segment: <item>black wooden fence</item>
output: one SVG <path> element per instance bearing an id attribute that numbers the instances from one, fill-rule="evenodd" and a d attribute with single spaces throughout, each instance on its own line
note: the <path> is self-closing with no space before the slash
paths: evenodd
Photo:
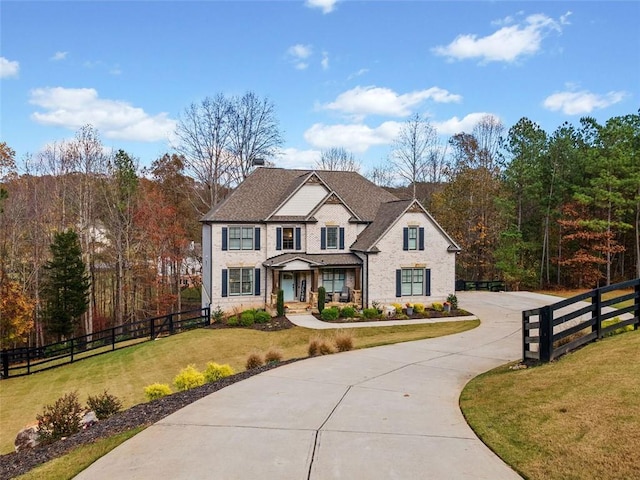
<path id="1" fill-rule="evenodd" d="M 5 379 L 11 377 L 23 376 L 53 368 L 143 342 L 185 331 L 210 325 L 210 313 L 209 308 L 198 309 L 180 312 L 129 323 L 81 336 L 39 347 L 24 347 L 12 349 L 5 349 L 0 352 L 1 367 L 0 372 L 0 378 Z"/>
<path id="2" fill-rule="evenodd" d="M 478 281 L 464 280 L 456 280 L 455 285 L 455 291 L 470 291 L 477 290 L 475 291 L 485 290 L 494 292 L 501 291 L 505 291 L 506 287 L 505 282 L 501 280 L 482 280 Z"/>
<path id="3" fill-rule="evenodd" d="M 640 278 L 596 289 L 568 299 L 544 307 L 523 311 L 522 315 L 523 349 L 523 361 L 531 359 L 547 362 L 590 342 L 600 339 L 614 331 L 631 324 L 636 330 L 640 323 Z M 604 300 L 602 295 L 609 292 L 617 292 L 616 295 Z M 620 303 L 632 300 L 632 304 L 625 307 L 619 307 Z M 604 321 L 615 318 L 620 320 L 604 325 Z"/>

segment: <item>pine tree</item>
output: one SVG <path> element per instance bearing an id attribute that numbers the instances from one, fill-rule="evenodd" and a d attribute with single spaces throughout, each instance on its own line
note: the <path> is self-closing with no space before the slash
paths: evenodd
<path id="1" fill-rule="evenodd" d="M 50 247 L 52 258 L 44 267 L 46 276 L 43 298 L 45 307 L 44 312 L 46 320 L 47 329 L 50 334 L 56 335 L 59 341 L 72 334 L 82 315 L 87 311 L 88 305 L 89 279 L 86 272 L 82 256 L 78 234 L 72 230 L 55 233 L 53 242 Z"/>

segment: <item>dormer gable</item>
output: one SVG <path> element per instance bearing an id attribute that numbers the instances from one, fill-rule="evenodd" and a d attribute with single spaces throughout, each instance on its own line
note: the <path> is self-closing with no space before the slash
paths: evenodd
<path id="1" fill-rule="evenodd" d="M 267 219 L 268 220 L 274 217 L 309 217 L 317 207 L 331 192 L 330 188 L 321 180 L 315 172 L 310 172 L 293 190 L 280 204 Z"/>

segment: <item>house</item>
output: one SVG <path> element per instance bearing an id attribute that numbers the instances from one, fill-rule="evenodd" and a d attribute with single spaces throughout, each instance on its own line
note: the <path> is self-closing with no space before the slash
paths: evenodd
<path id="1" fill-rule="evenodd" d="M 278 289 L 283 289 L 285 301 L 317 305 L 318 288 L 324 285 L 328 301 L 350 301 L 361 307 L 393 303 L 430 303 L 444 300 L 455 288 L 455 257 L 460 248 L 417 200 L 402 200 L 355 172 L 299 170 L 260 167 L 256 169 L 222 202 L 209 211 L 201 221 L 203 225 L 203 305 L 225 309 L 275 306 Z"/>

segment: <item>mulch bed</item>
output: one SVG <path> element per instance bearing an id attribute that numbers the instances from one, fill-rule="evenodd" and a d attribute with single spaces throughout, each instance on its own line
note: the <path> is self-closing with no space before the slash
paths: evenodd
<path id="1" fill-rule="evenodd" d="M 67 438 L 48 445 L 41 445 L 34 448 L 11 453 L 0 456 L 0 479 L 9 479 L 23 474 L 44 463 L 66 454 L 75 448 L 105 438 L 142 426 L 149 426 L 193 402 L 232 384 L 273 368 L 295 361 L 290 360 L 282 362 L 270 364 L 257 368 L 242 372 L 202 386 L 182 392 L 178 392 L 154 401 L 136 405 L 122 412 L 100 422 L 89 428 Z M 264 331 L 273 331 L 291 328 L 295 325 L 284 317 L 277 317 L 265 324 L 256 324 L 251 328 Z M 219 324 L 212 324 L 209 328 L 238 328 Z"/>
<path id="2" fill-rule="evenodd" d="M 414 312 L 411 316 L 403 315 L 402 317 L 392 316 L 386 316 L 378 318 L 339 318 L 333 321 L 323 320 L 320 314 L 314 313 L 313 315 L 318 319 L 330 323 L 346 323 L 369 322 L 375 322 L 377 321 L 382 322 L 396 320 L 407 320 L 431 318 L 442 318 L 466 316 L 472 315 L 470 313 L 462 309 L 453 310 L 449 313 L 443 311 L 441 312 L 427 309 L 423 313 L 419 314 Z"/>

